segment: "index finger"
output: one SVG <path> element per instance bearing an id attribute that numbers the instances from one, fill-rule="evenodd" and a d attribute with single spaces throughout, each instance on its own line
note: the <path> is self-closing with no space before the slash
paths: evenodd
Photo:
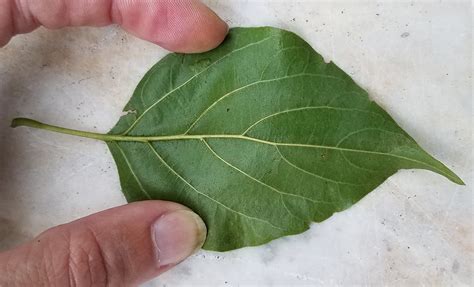
<path id="1" fill-rule="evenodd" d="M 21 1 L 5 0 L 0 2 L 0 46 L 6 44 L 13 35 L 29 32 L 42 25 L 48 28 L 60 28 L 68 26 L 103 26 L 115 23 L 119 25 L 127 31 L 138 37 L 157 44 L 171 51 L 189 53 L 206 51 L 215 47 L 221 43 L 227 32 L 227 25 L 210 9 L 199 1 L 195 0 L 63 0 L 27 0 Z"/>

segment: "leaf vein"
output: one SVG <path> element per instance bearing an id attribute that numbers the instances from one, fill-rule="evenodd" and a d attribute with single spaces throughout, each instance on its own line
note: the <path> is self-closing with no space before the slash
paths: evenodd
<path id="1" fill-rule="evenodd" d="M 352 161 L 348 159 L 344 153 L 345 152 L 339 151 L 342 156 L 347 163 L 353 167 L 359 169 L 369 172 L 373 172 L 377 173 L 377 170 L 365 168 L 361 166 L 358 165 Z"/>
<path id="2" fill-rule="evenodd" d="M 307 197 L 295 194 L 284 192 L 277 189 L 259 180 L 233 165 L 224 159 L 211 148 L 208 143 L 204 140 L 203 141 L 207 148 L 211 151 L 213 155 L 230 167 L 236 170 L 252 180 L 276 192 L 281 195 L 285 195 L 290 196 L 301 198 L 301 199 L 310 201 L 314 203 L 327 203 L 329 202 L 319 201 L 315 200 Z"/>
<path id="3" fill-rule="evenodd" d="M 112 135 L 107 135 L 105 138 L 102 134 L 99 139 L 107 141 L 133 141 L 138 142 L 161 141 L 186 140 L 200 140 L 208 138 L 229 139 L 237 139 L 246 140 L 277 146 L 286 146 L 301 147 L 325 149 L 371 154 L 394 157 L 414 162 L 428 167 L 449 178 L 453 178 L 452 176 L 437 167 L 419 160 L 396 154 L 373 151 L 338 147 L 334 146 L 328 146 L 308 144 L 290 143 L 275 142 L 236 134 L 216 134 L 212 135 L 206 134 L 204 135 L 182 135 L 160 136 L 134 136 Z M 91 133 L 91 135 L 96 135 Z"/>
<path id="4" fill-rule="evenodd" d="M 141 182 L 137 176 L 132 168 L 130 163 L 128 159 L 123 150 L 118 143 L 114 141 L 113 143 L 115 144 L 120 152 L 126 163 L 132 175 L 139 186 L 140 190 L 144 193 L 147 198 L 150 199 L 152 198 L 147 191 L 146 191 Z"/>
<path id="5" fill-rule="evenodd" d="M 293 213 L 287 206 L 284 200 L 284 198 L 280 193 L 279 199 L 280 197 L 280 200 L 286 211 L 289 215 L 299 220 L 305 220 L 299 216 L 298 215 Z"/>
<path id="6" fill-rule="evenodd" d="M 390 133 L 396 134 L 401 136 L 406 137 L 404 134 L 396 132 L 386 130 L 378 128 L 372 128 L 368 127 L 370 128 L 363 128 L 349 133 L 345 136 L 339 140 L 339 141 L 335 146 L 335 147 L 339 147 L 342 142 L 343 142 L 352 136 L 359 133 L 371 130 L 373 130 Z"/>
<path id="7" fill-rule="evenodd" d="M 228 206 L 217 200 L 202 192 L 201 192 L 185 179 L 174 169 L 163 159 L 155 148 L 148 141 L 147 143 L 148 145 L 158 159 L 177 177 L 189 187 L 197 193 L 202 196 L 203 196 L 212 201 L 218 205 L 232 212 L 249 219 L 259 221 L 272 226 L 272 227 L 281 230 L 285 230 L 282 228 L 277 226 L 266 220 L 259 218 L 247 215 L 236 210 Z"/>
<path id="8" fill-rule="evenodd" d="M 188 134 L 201 118 L 213 108 L 221 101 L 226 98 L 236 93 L 237 92 L 256 85 L 258 84 L 278 81 L 286 79 L 294 78 L 302 76 L 321 77 L 342 80 L 342 79 L 333 76 L 321 74 L 301 73 L 298 74 L 276 78 L 264 80 L 259 80 L 235 89 L 225 94 L 213 102 L 204 110 L 188 128 L 183 134 L 184 135 Z"/>
<path id="9" fill-rule="evenodd" d="M 262 80 L 263 78 L 264 73 L 265 73 L 269 66 L 273 61 L 273 57 L 274 58 L 280 54 L 281 52 L 292 49 L 305 48 L 301 46 L 291 46 L 278 50 L 271 58 L 271 59 L 262 70 L 261 74 L 259 79 Z"/>
<path id="10" fill-rule="evenodd" d="M 305 110 L 318 109 L 328 109 L 346 111 L 353 111 L 357 112 L 373 114 L 378 115 L 378 114 L 368 111 L 357 109 L 349 108 L 345 108 L 329 106 L 304 106 L 306 107 L 301 107 L 297 108 L 289 109 L 277 112 L 264 117 L 258 120 L 249 126 L 242 134 L 243 135 L 247 134 L 252 128 L 263 121 L 275 116 L 277 116 L 281 114 L 299 111 Z"/>
<path id="11" fill-rule="evenodd" d="M 173 89 L 168 92 L 162 97 L 160 98 L 147 108 L 130 126 L 123 134 L 124 135 L 128 134 L 137 124 L 143 117 L 145 115 L 153 108 L 165 99 L 171 94 L 186 85 L 190 82 L 195 78 L 226 58 L 230 57 L 233 54 L 237 52 L 259 44 L 266 41 L 275 36 L 270 36 L 261 40 L 249 44 L 237 49 L 235 49 L 213 62 L 206 67 L 202 70 L 195 74 L 187 80 L 182 84 Z M 144 90 L 148 82 L 148 78 L 142 88 Z"/>
<path id="12" fill-rule="evenodd" d="M 331 182 L 337 184 L 351 185 L 358 186 L 365 186 L 365 184 L 361 184 L 346 182 L 334 180 L 320 175 L 314 173 L 300 167 L 293 163 L 289 160 L 283 155 L 278 147 L 279 146 L 275 146 L 280 156 L 286 163 L 295 168 L 305 173 L 315 177 L 319 179 Z"/>

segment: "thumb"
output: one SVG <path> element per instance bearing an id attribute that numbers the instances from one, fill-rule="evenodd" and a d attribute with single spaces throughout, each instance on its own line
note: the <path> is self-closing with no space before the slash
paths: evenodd
<path id="1" fill-rule="evenodd" d="M 124 286 L 136 285 L 151 279 L 174 266 L 200 248 L 205 240 L 206 228 L 200 217 L 184 206 L 175 203 L 160 201 L 147 201 L 134 203 L 100 212 L 73 222 L 52 228 L 41 234 L 31 242 L 0 254 L 0 286 Z"/>

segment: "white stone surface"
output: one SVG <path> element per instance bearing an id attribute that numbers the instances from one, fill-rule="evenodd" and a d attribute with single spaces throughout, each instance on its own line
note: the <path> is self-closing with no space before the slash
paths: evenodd
<path id="1" fill-rule="evenodd" d="M 267 245 L 222 253 L 201 251 L 180 265 L 149 284 L 149 286 L 216 285 L 231 286 L 260 285 L 439 285 L 473 285 L 474 266 L 472 168 L 472 10 L 470 1 L 375 2 L 333 1 L 215 1 L 206 2 L 232 26 L 253 26 L 272 25 L 297 32 L 328 60 L 332 60 L 348 73 L 428 151 L 451 168 L 466 182 L 466 186 L 458 186 L 431 172 L 418 170 L 400 171 L 349 210 L 336 214 L 323 223 L 313 225 L 306 233 L 276 240 Z M 81 28 L 50 31 L 43 29 L 14 38 L 0 53 L 0 248 L 4 249 L 25 241 L 47 228 L 110 207 L 124 204 L 113 159 L 103 143 L 29 129 L 10 129 L 9 124 L 12 117 L 23 116 L 78 129 L 106 132 L 113 126 L 142 75 L 167 52 L 160 48 L 130 36 L 115 27 Z"/>

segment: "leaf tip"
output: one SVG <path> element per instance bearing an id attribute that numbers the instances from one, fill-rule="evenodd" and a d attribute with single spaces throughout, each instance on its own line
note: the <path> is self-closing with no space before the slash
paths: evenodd
<path id="1" fill-rule="evenodd" d="M 454 174 L 454 175 L 451 179 L 453 182 L 459 185 L 465 186 L 466 185 L 464 181 L 461 178 Z"/>
<path id="2" fill-rule="evenodd" d="M 464 181 L 452 171 L 449 169 L 447 167 L 445 173 L 443 173 L 444 176 L 454 183 L 465 186 L 466 185 Z"/>

